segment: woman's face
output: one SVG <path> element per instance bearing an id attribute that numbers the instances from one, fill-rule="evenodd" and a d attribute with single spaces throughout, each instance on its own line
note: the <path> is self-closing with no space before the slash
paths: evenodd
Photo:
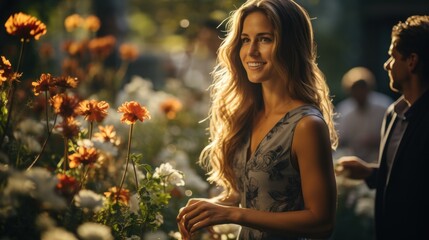
<path id="1" fill-rule="evenodd" d="M 240 59 L 246 71 L 249 81 L 255 83 L 260 83 L 274 79 L 279 79 L 279 75 L 275 70 L 272 60 L 274 57 L 272 53 L 274 46 L 274 29 L 271 23 L 264 13 L 257 11 L 249 14 L 245 19 L 243 23 L 243 29 L 241 35 Z"/>

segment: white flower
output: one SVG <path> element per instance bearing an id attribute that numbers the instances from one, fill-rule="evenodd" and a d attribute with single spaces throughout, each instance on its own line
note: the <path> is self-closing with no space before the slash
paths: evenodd
<path id="1" fill-rule="evenodd" d="M 168 235 L 164 232 L 160 231 L 157 231 L 153 232 L 149 232 L 144 235 L 143 239 L 154 240 L 166 240 L 168 239 Z"/>
<path id="2" fill-rule="evenodd" d="M 127 237 L 126 240 L 141 240 L 141 238 L 139 236 L 133 235 L 131 237 Z"/>
<path id="3" fill-rule="evenodd" d="M 96 223 L 90 222 L 86 222 L 78 227 L 77 232 L 79 236 L 82 240 L 112 240 L 114 239 L 111 233 L 111 229 L 108 227 L 104 225 Z"/>
<path id="4" fill-rule="evenodd" d="M 103 142 L 99 140 L 94 140 L 94 146 L 95 148 L 100 150 L 101 151 L 109 154 L 112 156 L 118 156 L 118 148 L 114 143 L 110 142 Z"/>
<path id="5" fill-rule="evenodd" d="M 26 118 L 18 124 L 16 128 L 21 132 L 28 135 L 32 135 L 39 136 L 43 134 L 44 128 L 44 124 L 42 123 L 29 118 Z"/>
<path id="6" fill-rule="evenodd" d="M 155 172 L 153 176 L 155 178 L 159 178 L 164 180 L 163 185 L 165 185 L 168 183 L 172 185 L 180 186 L 184 186 L 185 184 L 184 180 L 183 179 L 183 174 L 177 170 L 172 167 L 170 163 L 164 163 L 155 169 Z"/>
<path id="7" fill-rule="evenodd" d="M 213 230 L 216 234 L 220 235 L 224 235 L 228 236 L 228 239 L 235 239 L 239 231 L 240 227 L 239 225 L 231 224 L 221 224 L 219 225 L 213 226 Z"/>
<path id="8" fill-rule="evenodd" d="M 38 215 L 35 222 L 36 227 L 42 231 L 46 231 L 50 229 L 52 229 L 56 227 L 56 223 L 54 219 L 51 218 L 47 212 L 45 212 L 43 213 Z"/>
<path id="9" fill-rule="evenodd" d="M 158 159 L 162 159 L 167 162 L 168 162 L 182 173 L 187 178 L 184 178 L 185 184 L 187 188 L 196 190 L 200 192 L 205 192 L 209 187 L 208 182 L 203 179 L 195 170 L 189 163 L 189 156 L 184 151 L 180 150 L 172 150 L 168 148 L 164 148 L 159 154 Z"/>
<path id="10" fill-rule="evenodd" d="M 161 178 L 169 175 L 175 171 L 170 163 L 162 163 L 160 166 L 155 169 L 155 173 L 154 173 L 153 177 L 157 178 Z"/>
<path id="11" fill-rule="evenodd" d="M 137 193 L 135 194 L 134 194 L 130 197 L 129 204 L 130 211 L 136 214 L 138 213 L 139 209 L 139 198 Z"/>
<path id="12" fill-rule="evenodd" d="M 7 219 L 7 217 L 16 214 L 16 210 L 14 210 L 20 206 L 19 196 L 26 196 L 35 189 L 35 184 L 21 173 L 17 173 L 9 168 L 7 165 L 0 165 L 0 175 L 3 177 L 8 176 L 7 178 L 6 185 L 0 194 L 1 195 L 0 200 L 0 219 Z"/>
<path id="13" fill-rule="evenodd" d="M 92 210 L 92 211 L 96 212 L 101 209 L 102 205 L 103 207 L 104 198 L 103 196 L 94 192 L 90 190 L 89 190 L 84 189 L 79 191 L 79 193 L 74 196 L 74 201 L 76 206 L 79 207 L 86 209 Z"/>
<path id="14" fill-rule="evenodd" d="M 157 227 L 161 226 L 164 222 L 163 215 L 161 213 L 157 212 L 155 218 L 155 219 L 152 223 L 156 225 Z"/>
<path id="15" fill-rule="evenodd" d="M 32 192 L 36 189 L 35 183 L 29 179 L 24 175 L 19 173 L 14 173 L 16 174 L 12 174 L 8 179 L 7 184 L 3 192 L 6 195 L 24 195 L 28 194 Z"/>
<path id="16" fill-rule="evenodd" d="M 14 137 L 18 140 L 22 142 L 23 146 L 24 146 L 31 152 L 40 152 L 41 150 L 41 144 L 37 141 L 35 137 L 30 135 L 26 135 L 20 132 L 16 131 L 15 133 L 14 131 Z"/>
<path id="17" fill-rule="evenodd" d="M 26 119 L 17 124 L 16 130 L 14 133 L 14 137 L 18 140 L 22 142 L 22 143 L 29 151 L 34 152 L 40 152 L 41 150 L 41 145 L 37 139 L 38 137 L 42 136 L 44 128 L 44 124 L 41 123 L 32 119 Z"/>
<path id="18" fill-rule="evenodd" d="M 29 193 L 34 197 L 42 202 L 43 206 L 52 209 L 62 209 L 66 207 L 66 203 L 64 198 L 60 197 L 55 191 L 56 185 L 58 181 L 57 177 L 52 175 L 52 173 L 45 169 L 39 167 L 35 167 L 23 174 L 35 184 L 35 188 Z"/>
<path id="19" fill-rule="evenodd" d="M 181 233 L 179 232 L 170 231 L 168 235 L 170 236 L 168 237 L 170 237 L 177 240 L 182 240 Z"/>
<path id="20" fill-rule="evenodd" d="M 172 185 L 180 186 L 184 186 L 185 184 L 184 180 L 183 179 L 183 174 L 180 172 L 176 171 L 167 177 L 168 182 Z"/>
<path id="21" fill-rule="evenodd" d="M 147 103 L 150 97 L 154 94 L 153 85 L 151 81 L 143 78 L 139 76 L 133 76 L 130 82 L 124 86 L 123 90 L 119 92 L 116 98 L 117 99 L 116 104 L 117 106 L 121 105 L 122 102 L 133 100 L 138 102 L 144 105 L 147 105 Z"/>
<path id="22" fill-rule="evenodd" d="M 90 148 L 94 147 L 94 143 L 89 139 L 81 139 L 77 141 L 77 144 L 79 147 Z"/>
<path id="23" fill-rule="evenodd" d="M 78 240 L 73 234 L 69 232 L 64 229 L 60 228 L 53 228 L 43 233 L 41 237 L 41 240 Z"/>

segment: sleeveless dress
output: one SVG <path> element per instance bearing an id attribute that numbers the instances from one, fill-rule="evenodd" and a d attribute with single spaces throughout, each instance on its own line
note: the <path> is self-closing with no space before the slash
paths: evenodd
<path id="1" fill-rule="evenodd" d="M 237 152 L 234 161 L 234 171 L 237 182 L 238 189 L 241 194 L 241 207 L 272 212 L 285 212 L 289 211 L 302 210 L 304 207 L 301 185 L 301 177 L 299 171 L 291 164 L 291 146 L 295 128 L 299 120 L 306 116 L 313 115 L 317 116 L 323 119 L 321 112 L 315 107 L 311 105 L 304 105 L 290 111 L 281 119 L 275 125 L 260 142 L 252 156 L 247 157 L 248 151 L 250 144 L 250 134 L 242 147 Z M 280 236 L 271 235 L 265 232 L 243 226 L 240 231 L 237 239 L 244 240 L 302 240 L 306 238 L 287 238 Z"/>

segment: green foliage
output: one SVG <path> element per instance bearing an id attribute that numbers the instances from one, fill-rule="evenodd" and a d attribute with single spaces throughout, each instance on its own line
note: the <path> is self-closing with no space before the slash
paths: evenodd
<path id="1" fill-rule="evenodd" d="M 168 204 L 171 197 L 166 187 L 161 184 L 162 182 L 160 178 L 153 178 L 152 169 L 151 165 L 143 164 L 143 165 L 138 166 L 146 171 L 146 177 L 139 182 L 139 188 L 137 192 L 138 206 L 136 209 L 129 209 L 132 207 L 113 197 L 108 199 L 101 210 L 94 214 L 94 221 L 111 227 L 115 239 L 123 239 L 133 235 L 142 236 L 144 232 L 149 231 L 157 230 L 162 223 L 162 219 L 159 219 L 161 212 Z M 131 157 L 133 161 L 141 157 L 140 155 L 134 155 Z"/>
<path id="2" fill-rule="evenodd" d="M 135 213 L 131 213 L 128 206 L 122 203 L 118 202 L 110 201 L 104 208 L 95 214 L 94 218 L 96 222 L 106 225 L 111 227 L 113 235 L 115 239 L 123 239 L 130 235 L 127 234 L 137 235 L 141 235 L 143 228 L 137 230 L 135 226 L 140 226 L 143 222 L 138 217 Z"/>
<path id="3" fill-rule="evenodd" d="M 7 106 L 8 101 L 7 96 L 7 95 L 6 91 L 1 91 L 0 96 L 0 122 L 1 126 L 5 126 L 5 125 L 7 118 L 8 113 Z M 0 133 L 3 134 L 3 128 L 4 127 L 0 128 Z"/>

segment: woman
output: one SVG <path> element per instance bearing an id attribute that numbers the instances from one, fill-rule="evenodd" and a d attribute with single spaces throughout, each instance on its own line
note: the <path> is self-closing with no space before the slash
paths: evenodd
<path id="1" fill-rule="evenodd" d="M 228 32 L 218 52 L 218 65 L 213 73 L 214 81 L 211 89 L 212 101 L 210 112 L 210 143 L 202 152 L 200 162 L 210 168 L 208 180 L 222 187 L 225 191 L 220 196 L 209 199 L 190 199 L 186 207 L 182 208 L 177 218 L 179 229 L 184 239 L 190 239 L 193 233 L 203 228 L 219 224 L 231 223 L 241 225 L 239 239 L 288 239 L 327 238 L 332 233 L 336 209 L 336 187 L 331 150 L 336 147 L 337 139 L 332 120 L 333 108 L 325 80 L 315 61 L 316 55 L 310 18 L 303 8 L 292 0 L 249 0 L 231 15 L 227 25 Z"/>

